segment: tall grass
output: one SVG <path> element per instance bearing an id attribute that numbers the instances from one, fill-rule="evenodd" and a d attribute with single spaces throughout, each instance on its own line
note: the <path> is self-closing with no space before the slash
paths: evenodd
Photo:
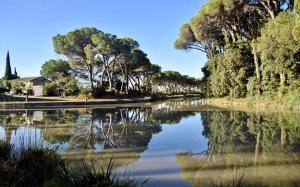
<path id="1" fill-rule="evenodd" d="M 113 174 L 112 170 L 114 164 L 113 159 L 111 159 L 107 168 L 100 167 L 100 171 L 97 170 L 93 162 L 91 168 L 83 161 L 83 169 L 79 171 L 75 171 L 67 165 L 66 161 L 61 158 L 54 150 L 36 146 L 28 147 L 21 147 L 17 152 L 14 146 L 6 142 L 0 141 L 0 186 L 68 186 L 72 187 L 87 186 L 93 186 L 98 187 L 99 186 L 125 187 L 138 186 L 139 184 L 130 176 L 120 178 Z M 145 183 L 142 183 L 141 186 Z"/>
<path id="2" fill-rule="evenodd" d="M 249 183 L 245 177 L 245 175 L 241 173 L 233 172 L 231 179 L 225 179 L 218 181 L 211 181 L 212 186 L 215 187 L 249 187 L 253 186 L 253 185 Z"/>
<path id="3" fill-rule="evenodd" d="M 138 186 L 138 184 L 132 177 L 124 175 L 122 178 L 119 178 L 115 175 L 112 173 L 114 162 L 112 157 L 107 167 L 105 170 L 102 166 L 99 172 L 95 166 L 93 161 L 91 161 L 91 166 L 89 167 L 86 162 L 83 162 L 83 167 L 81 171 L 75 171 L 67 167 L 63 161 L 61 163 L 61 167 L 63 171 L 61 176 L 60 177 L 60 185 L 65 186 L 96 186 L 98 187 L 107 186 L 120 187 L 118 186 L 125 187 Z"/>

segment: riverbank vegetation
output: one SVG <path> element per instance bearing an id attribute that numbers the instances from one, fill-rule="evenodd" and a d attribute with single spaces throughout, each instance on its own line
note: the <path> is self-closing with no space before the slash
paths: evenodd
<path id="1" fill-rule="evenodd" d="M 94 166 L 89 166 L 85 163 L 82 163 L 84 168 L 80 171 L 76 171 L 69 167 L 68 166 L 67 161 L 63 160 L 60 155 L 53 150 L 40 147 L 27 147 L 23 144 L 22 147 L 16 147 L 6 142 L 0 141 L 0 185 L 3 186 L 75 186 L 112 186 L 116 187 L 120 186 L 125 187 L 143 185 L 136 182 L 132 177 L 117 177 L 112 173 L 113 161 L 111 158 L 107 169 L 96 170 Z"/>
<path id="2" fill-rule="evenodd" d="M 194 49 L 205 53 L 207 57 L 208 61 L 202 69 L 204 75 L 205 87 L 205 92 L 208 97 L 220 97 L 243 98 L 249 96 L 261 96 L 286 102 L 299 103 L 300 97 L 300 50 L 299 25 L 300 21 L 299 14 L 299 1 L 263 0 L 257 1 L 231 1 L 209 0 L 190 21 L 182 26 L 179 38 L 175 43 L 176 49 L 189 50 Z"/>

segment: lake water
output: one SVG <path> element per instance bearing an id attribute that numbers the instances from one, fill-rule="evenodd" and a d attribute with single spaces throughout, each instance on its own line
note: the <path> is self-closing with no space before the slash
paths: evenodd
<path id="1" fill-rule="evenodd" d="M 12 142 L 16 146 L 33 144 L 46 146 L 55 149 L 62 154 L 63 158 L 67 159 L 73 168 L 80 169 L 82 161 L 93 162 L 96 167 L 101 165 L 105 168 L 112 157 L 114 161 L 114 171 L 121 176 L 124 172 L 139 180 L 150 179 L 145 186 L 211 186 L 221 183 L 226 183 L 235 177 L 242 176 L 252 184 L 267 186 L 296 186 L 300 184 L 300 115 L 291 113 L 250 113 L 233 111 L 202 105 L 200 99 L 181 99 L 142 105 L 138 104 L 117 106 L 112 106 L 105 108 L 66 109 L 44 110 L 10 111 L 0 111 L 0 139 Z"/>

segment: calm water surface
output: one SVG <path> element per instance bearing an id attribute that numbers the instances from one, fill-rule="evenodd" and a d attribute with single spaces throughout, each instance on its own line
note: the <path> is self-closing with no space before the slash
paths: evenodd
<path id="1" fill-rule="evenodd" d="M 209 186 L 215 183 L 226 182 L 238 175 L 244 175 L 247 181 L 257 185 L 270 186 L 296 186 L 300 184 L 300 115 L 291 113 L 250 113 L 225 110 L 202 105 L 199 99 L 191 99 L 187 100 L 176 100 L 154 103 L 150 105 L 132 105 L 116 107 L 102 108 L 70 109 L 11 111 L 0 111 L 0 139 L 8 141 L 18 146 L 33 144 L 46 146 L 55 149 L 61 153 L 75 169 L 82 167 L 82 161 L 90 162 L 91 160 L 97 165 L 106 167 L 112 157 L 114 158 L 114 171 L 120 175 L 126 172 L 138 179 L 142 180 L 150 178 L 145 186 Z"/>

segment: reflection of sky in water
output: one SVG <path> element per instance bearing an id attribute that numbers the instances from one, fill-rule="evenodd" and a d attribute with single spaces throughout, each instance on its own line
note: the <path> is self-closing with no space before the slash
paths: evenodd
<path id="1" fill-rule="evenodd" d="M 0 127 L 0 140 L 5 140 L 5 129 L 2 127 Z M 1 125 L 1 124 L 0 123 L 0 125 Z"/>
<path id="2" fill-rule="evenodd" d="M 40 129 L 24 127 L 21 127 L 16 130 L 13 130 L 11 136 L 10 143 L 15 145 L 14 146 L 17 148 L 22 147 L 20 146 L 28 147 L 36 145 L 43 145 L 43 142 L 41 138 L 41 131 Z"/>
<path id="3" fill-rule="evenodd" d="M 127 170 L 131 173 L 134 173 L 135 177 L 144 179 L 146 178 L 150 178 L 150 181 L 146 182 L 146 186 L 190 186 L 190 184 L 186 182 L 181 180 L 180 172 L 180 168 L 176 161 L 176 154 L 186 152 L 192 152 L 196 153 L 207 149 L 207 145 L 208 141 L 202 136 L 203 127 L 201 124 L 201 119 L 200 115 L 196 115 L 185 119 L 182 119 L 180 123 L 176 125 L 163 125 L 160 133 L 153 135 L 151 140 L 146 151 L 141 154 L 141 158 L 135 163 L 129 166 L 119 169 L 121 173 Z"/>

